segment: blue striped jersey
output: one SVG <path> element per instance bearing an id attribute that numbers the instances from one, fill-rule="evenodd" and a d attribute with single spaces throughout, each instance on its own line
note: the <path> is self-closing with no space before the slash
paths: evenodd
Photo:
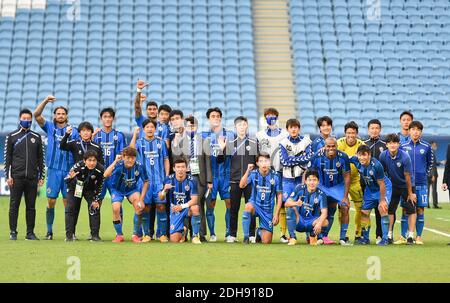
<path id="1" fill-rule="evenodd" d="M 325 146 L 325 139 L 321 136 L 320 136 L 313 140 L 313 142 L 311 144 L 311 150 L 315 153 L 319 152 L 317 151 L 319 150 Z"/>
<path id="2" fill-rule="evenodd" d="M 268 213 L 273 213 L 273 209 L 276 202 L 277 193 L 282 193 L 282 185 L 280 177 L 278 173 L 274 170 L 270 170 L 268 174 L 264 176 L 260 173 L 258 169 L 254 169 L 256 170 L 251 171 L 247 181 L 247 185 L 251 184 L 252 188 L 252 192 L 249 201 L 258 205 L 264 211 Z"/>
<path id="3" fill-rule="evenodd" d="M 341 151 L 337 151 L 337 155 L 333 159 L 329 159 L 325 154 L 319 156 L 318 155 L 312 159 L 310 164 L 310 168 L 317 170 L 319 174 L 320 183 L 326 187 L 332 187 L 336 185 L 344 183 L 344 174 L 350 173 L 350 161 L 347 155 Z"/>
<path id="4" fill-rule="evenodd" d="M 295 188 L 290 197 L 294 202 L 300 200 L 303 202 L 301 206 L 296 208 L 301 216 L 305 218 L 312 217 L 317 217 L 321 215 L 321 209 L 327 208 L 327 198 L 325 194 L 321 190 L 317 188 L 315 191 L 310 193 L 307 189 L 307 185 L 303 184 L 298 184 Z"/>
<path id="5" fill-rule="evenodd" d="M 114 129 L 108 133 L 102 129 L 95 137 L 93 141 L 101 147 L 103 151 L 105 167 L 109 167 L 114 161 L 116 156 L 121 153 L 122 150 L 127 146 L 125 137 L 123 133 Z"/>
<path id="6" fill-rule="evenodd" d="M 211 161 L 212 167 L 213 177 L 216 178 L 222 177 L 229 178 L 230 174 L 231 162 L 231 157 L 225 157 L 224 162 L 218 164 L 218 155 L 222 152 L 219 145 L 218 140 L 221 136 L 222 137 L 226 138 L 228 142 L 233 141 L 236 137 L 234 132 L 226 129 L 227 128 L 223 128 L 219 133 L 215 133 L 214 131 L 210 130 L 202 132 L 202 138 L 205 139 L 210 138 L 211 156 Z"/>
<path id="7" fill-rule="evenodd" d="M 425 141 L 420 140 L 415 144 L 412 139 L 406 143 L 401 145 L 400 149 L 406 152 L 409 156 L 411 160 L 412 166 L 412 174 L 414 174 L 415 181 L 415 185 L 417 186 L 428 185 L 428 176 L 431 172 L 433 167 L 434 159 L 434 154 L 432 150 L 431 145 Z"/>
<path id="8" fill-rule="evenodd" d="M 156 184 L 161 185 L 165 182 L 166 174 L 164 164 L 164 159 L 168 159 L 168 154 L 167 147 L 164 141 L 160 138 L 154 137 L 151 141 L 144 139 L 146 138 L 141 138 L 136 141 L 136 147 L 138 155 L 137 160 L 143 163 L 149 176 L 151 184 Z"/>
<path id="9" fill-rule="evenodd" d="M 58 128 L 56 124 L 52 122 L 46 121 L 42 128 L 47 135 L 46 162 L 47 168 L 68 172 L 74 164 L 73 155 L 68 151 L 64 151 L 60 149 L 60 143 L 64 136 L 68 125 L 62 128 Z M 79 140 L 79 135 L 77 129 L 73 127 L 71 137 L 68 139 L 75 140 Z"/>
<path id="10" fill-rule="evenodd" d="M 158 121 L 157 124 L 155 135 L 155 137 L 159 137 L 163 139 L 164 140 L 168 140 L 169 138 L 169 125 L 166 123 L 162 123 Z M 147 119 L 142 116 L 138 118 L 135 118 L 136 123 L 141 129 L 139 134 L 139 138 L 145 138 L 145 134 L 142 127 L 143 123 L 143 122 Z"/>
<path id="11" fill-rule="evenodd" d="M 125 167 L 124 160 L 120 160 L 116 165 L 111 176 L 111 180 L 113 188 L 119 192 L 125 194 L 131 191 L 136 190 L 140 191 L 142 186 L 143 182 L 148 181 L 148 175 L 144 166 L 140 162 L 136 161 L 135 165 L 129 169 Z"/>
<path id="12" fill-rule="evenodd" d="M 166 179 L 164 184 L 170 184 L 173 186 L 168 192 L 166 196 L 169 200 L 171 204 L 175 204 L 175 205 L 187 203 L 190 201 L 192 196 L 198 196 L 197 183 L 192 176 L 188 174 L 184 180 L 180 182 L 176 178 L 175 174 L 170 174 Z"/>
<path id="13" fill-rule="evenodd" d="M 359 172 L 361 177 L 363 181 L 366 186 L 366 189 L 369 189 L 372 193 L 379 192 L 380 188 L 378 182 L 380 180 L 384 180 L 385 175 L 383 167 L 381 163 L 376 159 L 372 156 L 368 166 L 363 166 L 358 160 L 357 156 L 350 157 L 350 162 L 353 163 Z"/>

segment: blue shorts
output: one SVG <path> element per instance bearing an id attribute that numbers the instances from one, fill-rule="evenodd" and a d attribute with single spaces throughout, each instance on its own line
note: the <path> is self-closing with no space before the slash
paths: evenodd
<path id="1" fill-rule="evenodd" d="M 176 213 L 171 211 L 170 216 L 170 234 L 179 233 L 183 231 L 184 227 L 184 219 L 188 216 L 189 210 L 189 208 L 185 208 L 180 211 L 181 212 Z"/>
<path id="2" fill-rule="evenodd" d="M 109 191 L 110 195 L 112 195 L 112 189 L 113 191 L 112 184 L 112 179 L 110 178 L 106 178 L 103 185 L 102 191 L 100 195 L 100 200 L 103 200 L 105 198 L 107 190 Z"/>
<path id="3" fill-rule="evenodd" d="M 140 194 L 140 191 L 137 187 L 136 189 L 128 191 L 129 192 L 123 193 L 122 192 L 115 190 L 117 189 L 112 189 L 111 194 L 111 203 L 115 203 L 118 202 L 122 203 L 125 197 L 129 200 L 130 196 L 131 196 L 136 193 Z"/>
<path id="4" fill-rule="evenodd" d="M 272 233 L 273 233 L 273 225 L 272 221 L 273 217 L 273 213 L 268 212 L 264 210 L 258 205 L 251 201 L 247 203 L 251 203 L 255 210 L 255 216 L 259 217 L 259 228 L 262 229 L 266 230 Z"/>
<path id="5" fill-rule="evenodd" d="M 322 190 L 327 196 L 327 201 L 328 205 L 331 203 L 337 203 L 340 207 L 342 204 L 342 200 L 344 197 L 345 189 L 345 185 L 343 184 L 339 184 L 332 187 L 326 187 L 320 184 L 319 184 L 318 188 Z"/>
<path id="6" fill-rule="evenodd" d="M 294 190 L 296 186 L 302 183 L 302 177 L 298 177 L 296 178 L 282 178 L 282 182 L 283 192 L 282 201 L 283 203 L 287 201 Z"/>
<path id="7" fill-rule="evenodd" d="M 216 200 L 218 192 L 220 195 L 221 200 L 230 199 L 230 177 L 228 176 L 220 176 L 217 178 L 213 178 L 213 185 L 211 193 L 211 199 L 212 201 Z"/>
<path id="8" fill-rule="evenodd" d="M 362 210 L 370 210 L 378 207 L 380 196 L 379 198 L 380 194 L 379 192 L 372 192 L 367 188 L 366 187 L 364 194 L 364 200 L 362 206 Z M 386 196 L 385 199 L 388 205 L 389 205 L 391 199 L 392 193 L 392 184 L 390 180 L 386 177 L 384 178 L 385 184 L 385 192 Z"/>
<path id="9" fill-rule="evenodd" d="M 64 180 L 64 179 L 68 174 L 68 172 L 60 170 L 50 168 L 48 169 L 47 178 L 47 184 L 46 188 L 47 198 L 54 199 L 58 198 L 60 191 L 61 193 L 63 198 L 65 199 L 67 195 L 67 185 Z"/>
<path id="10" fill-rule="evenodd" d="M 318 216 L 313 216 L 306 218 L 305 218 L 301 216 L 300 217 L 299 221 L 296 226 L 296 231 L 299 232 L 313 232 L 313 223 L 320 217 Z"/>
<path id="11" fill-rule="evenodd" d="M 150 183 L 145 197 L 144 200 L 145 205 L 151 205 L 152 203 L 159 204 L 164 204 L 167 202 L 164 200 L 160 200 L 159 197 L 159 192 L 161 192 L 163 188 L 163 186 L 162 184 L 158 184 L 152 183 L 151 185 Z"/>
<path id="12" fill-rule="evenodd" d="M 424 185 L 417 185 L 413 188 L 415 188 L 415 193 L 417 197 L 417 202 L 416 207 L 428 207 L 428 186 Z M 402 198 L 401 202 L 401 206 L 405 208 L 405 204 Z"/>

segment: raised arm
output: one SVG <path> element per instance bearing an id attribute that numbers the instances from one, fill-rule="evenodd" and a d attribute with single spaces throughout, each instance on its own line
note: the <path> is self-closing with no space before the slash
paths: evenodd
<path id="1" fill-rule="evenodd" d="M 113 163 L 106 169 L 104 173 L 104 177 L 107 178 L 111 176 L 117 163 L 122 160 L 122 155 L 117 155 Z"/>
<path id="2" fill-rule="evenodd" d="M 55 97 L 51 95 L 49 95 L 38 105 L 34 112 L 34 116 L 37 122 L 41 128 L 44 127 L 45 123 L 45 119 L 42 115 L 42 113 L 44 109 L 48 103 L 52 103 L 55 101 Z"/>
<path id="3" fill-rule="evenodd" d="M 136 127 L 133 133 L 133 136 L 129 146 L 133 148 L 136 148 L 136 142 L 138 135 L 140 131 L 140 127 Z"/>
<path id="4" fill-rule="evenodd" d="M 135 116 L 136 120 L 140 119 L 142 116 L 142 103 L 145 102 L 146 98 L 147 97 L 143 94 L 142 93 L 142 89 L 149 85 L 142 80 L 138 80 L 137 85 L 137 93 L 134 101 L 135 111 Z"/>

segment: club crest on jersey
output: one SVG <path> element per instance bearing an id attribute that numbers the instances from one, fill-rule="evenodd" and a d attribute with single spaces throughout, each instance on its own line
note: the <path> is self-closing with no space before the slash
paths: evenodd
<path id="1" fill-rule="evenodd" d="M 81 149 L 78 153 L 81 155 L 82 153 Z"/>
<path id="2" fill-rule="evenodd" d="M 422 156 L 425 152 L 425 150 L 424 149 L 420 149 L 420 154 L 422 154 Z"/>
<path id="3" fill-rule="evenodd" d="M 36 141 L 34 138 L 31 138 L 31 142 L 34 144 Z"/>
<path id="4" fill-rule="evenodd" d="M 295 195 L 295 193 L 293 191 L 290 196 L 290 197 L 294 197 Z"/>
<path id="5" fill-rule="evenodd" d="M 173 230 L 175 229 L 175 225 L 171 224 L 173 225 L 170 225 L 170 230 L 174 231 Z"/>
<path id="6" fill-rule="evenodd" d="M 136 177 L 139 176 L 139 171 L 135 171 L 135 175 Z"/>
<path id="7" fill-rule="evenodd" d="M 370 170 L 369 173 L 369 175 L 373 176 L 374 174 L 373 170 Z"/>
<path id="8" fill-rule="evenodd" d="M 260 142 L 261 145 L 261 149 L 265 149 L 268 148 L 266 149 L 270 148 L 271 144 L 270 146 L 270 141 L 267 139 L 262 139 Z"/>
<path id="9" fill-rule="evenodd" d="M 270 184 L 273 185 L 275 184 L 275 181 L 273 177 L 271 180 L 270 178 Z"/>
<path id="10" fill-rule="evenodd" d="M 401 162 L 397 162 L 396 164 L 399 169 L 401 166 Z"/>
<path id="11" fill-rule="evenodd" d="M 161 144 L 159 142 L 157 145 L 158 150 L 159 149 L 161 149 Z"/>
<path id="12" fill-rule="evenodd" d="M 288 197 L 288 193 L 286 192 L 285 191 L 283 195 L 286 199 Z"/>
<path id="13" fill-rule="evenodd" d="M 158 129 L 160 131 L 164 130 L 163 129 L 162 126 L 159 126 Z"/>
<path id="14" fill-rule="evenodd" d="M 249 151 L 251 150 L 251 146 L 246 146 L 246 150 Z"/>
<path id="15" fill-rule="evenodd" d="M 339 162 L 338 163 L 337 161 L 336 166 L 338 169 L 341 165 L 341 163 Z"/>
<path id="16" fill-rule="evenodd" d="M 288 151 L 292 151 L 292 146 L 288 145 L 286 147 L 287 152 Z"/>
<path id="17" fill-rule="evenodd" d="M 186 191 L 189 191 L 190 190 L 190 186 L 188 185 L 186 185 L 185 188 Z"/>
<path id="18" fill-rule="evenodd" d="M 383 149 L 385 148 L 381 147 L 379 148 L 380 152 L 383 152 L 385 150 Z"/>
<path id="19" fill-rule="evenodd" d="M 319 202 L 319 200 L 316 196 L 314 199 L 314 204 L 318 204 Z"/>
<path id="20" fill-rule="evenodd" d="M 50 187 L 47 189 L 47 193 L 50 194 L 52 190 Z"/>
<path id="21" fill-rule="evenodd" d="M 96 179 L 96 177 L 97 176 L 93 175 L 92 174 L 91 179 L 95 180 L 93 179 Z"/>
<path id="22" fill-rule="evenodd" d="M 116 142 L 118 140 L 118 136 L 116 135 L 114 135 L 113 138 Z"/>

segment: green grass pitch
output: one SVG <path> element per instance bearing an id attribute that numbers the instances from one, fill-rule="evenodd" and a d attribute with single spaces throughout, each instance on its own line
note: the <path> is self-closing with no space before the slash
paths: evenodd
<path id="1" fill-rule="evenodd" d="M 177 244 L 153 242 L 144 244 L 135 244 L 130 242 L 133 212 L 131 206 L 124 202 L 124 231 L 127 242 L 116 244 L 111 242 L 115 234 L 112 224 L 110 201 L 106 199 L 102 208 L 101 243 L 91 243 L 84 240 L 88 236 L 87 206 L 83 203 L 77 228 L 77 235 L 80 241 L 72 243 L 64 243 L 64 212 L 61 199 L 57 204 L 54 229 L 55 237 L 53 241 L 42 241 L 35 242 L 25 241 L 25 222 L 24 201 L 22 201 L 19 219 L 19 240 L 15 242 L 8 239 L 9 232 L 8 221 L 9 199 L 3 196 L 0 201 L 0 282 L 72 282 L 67 279 L 68 267 L 67 261 L 72 255 L 80 259 L 80 282 L 343 282 L 374 282 L 366 277 L 369 269 L 368 258 L 372 256 L 379 257 L 380 263 L 380 282 L 450 282 L 450 246 L 446 245 L 450 238 L 424 230 L 424 246 L 400 246 L 378 247 L 374 245 L 359 247 L 322 246 L 314 247 L 306 245 L 303 235 L 299 235 L 300 245 L 292 247 L 279 243 L 279 228 L 275 227 L 274 245 L 249 245 L 224 243 L 224 203 L 219 201 L 216 211 L 216 219 L 218 242 L 195 245 L 189 243 Z M 443 204 L 443 210 L 425 209 L 425 226 L 450 235 L 450 205 Z M 37 200 L 36 234 L 42 238 L 46 231 L 45 217 L 46 199 L 42 197 Z M 336 219 L 331 234 L 332 239 L 337 239 L 339 224 Z M 349 235 L 353 241 L 354 226 L 351 220 Z M 241 220 L 239 220 L 238 238 L 242 242 Z M 399 224 L 396 224 L 395 239 L 399 233 Z M 371 239 L 374 243 L 374 230 L 372 226 Z"/>

